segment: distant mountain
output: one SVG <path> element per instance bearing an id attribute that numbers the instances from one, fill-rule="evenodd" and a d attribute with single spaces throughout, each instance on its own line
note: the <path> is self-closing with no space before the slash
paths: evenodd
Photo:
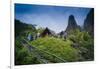
<path id="1" fill-rule="evenodd" d="M 79 24 L 78 26 L 73 15 L 70 15 L 68 21 L 68 25 L 65 31 L 68 33 L 72 30 L 79 29 L 80 29 L 80 28 Z"/>
<path id="2" fill-rule="evenodd" d="M 89 32 L 90 35 L 94 36 L 94 9 L 91 9 L 89 13 L 88 13 L 84 22 L 84 30 L 88 32 Z"/>
<path id="3" fill-rule="evenodd" d="M 55 32 L 46 27 L 42 33 L 40 35 L 41 37 L 45 37 L 47 35 L 51 36 L 55 36 L 57 34 Z"/>
<path id="4" fill-rule="evenodd" d="M 29 32 L 27 31 L 35 31 L 36 30 L 34 25 L 24 23 L 16 19 L 15 20 L 15 36 L 23 35 L 25 32 L 25 31 Z"/>

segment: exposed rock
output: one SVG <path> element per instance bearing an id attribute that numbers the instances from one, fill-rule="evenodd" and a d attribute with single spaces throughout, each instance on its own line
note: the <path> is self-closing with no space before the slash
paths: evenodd
<path id="1" fill-rule="evenodd" d="M 44 37 L 48 35 L 50 36 L 54 36 L 55 34 L 55 32 L 46 27 L 44 31 L 39 35 L 42 37 Z"/>
<path id="2" fill-rule="evenodd" d="M 68 21 L 68 25 L 65 31 L 66 31 L 68 34 L 71 30 L 80 29 L 80 26 L 78 26 L 73 15 L 70 15 Z"/>
<path id="3" fill-rule="evenodd" d="M 90 35 L 94 36 L 94 9 L 91 9 L 89 13 L 88 13 L 84 22 L 84 30 L 88 32 L 89 32 Z"/>

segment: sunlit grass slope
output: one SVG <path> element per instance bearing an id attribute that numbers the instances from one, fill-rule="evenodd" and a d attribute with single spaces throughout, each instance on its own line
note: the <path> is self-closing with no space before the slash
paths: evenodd
<path id="1" fill-rule="evenodd" d="M 78 52 L 75 48 L 71 47 L 72 42 L 68 40 L 65 41 L 58 38 L 50 37 L 42 37 L 44 38 L 39 38 L 36 40 L 31 42 L 32 45 L 36 47 L 40 50 L 48 52 L 57 56 L 69 62 L 70 61 L 78 61 L 79 57 L 80 58 L 78 54 Z M 50 57 L 53 57 L 49 55 L 49 56 L 44 53 L 43 55 L 46 55 L 44 56 L 53 61 L 53 58 Z"/>

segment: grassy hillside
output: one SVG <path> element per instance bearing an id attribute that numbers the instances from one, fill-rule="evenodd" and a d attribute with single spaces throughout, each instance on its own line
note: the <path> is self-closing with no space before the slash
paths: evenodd
<path id="1" fill-rule="evenodd" d="M 29 41 L 28 39 L 27 41 L 27 36 L 30 32 L 31 33 L 33 37 L 37 32 L 43 32 L 44 29 L 43 28 L 37 29 L 36 30 L 35 26 L 23 23 L 17 20 L 15 20 L 15 65 L 19 65 L 32 64 L 38 64 L 49 63 L 53 63 L 70 62 L 83 61 L 87 61 L 94 60 L 94 38 L 89 35 L 89 33 L 85 31 L 81 31 L 77 29 L 75 30 L 70 31 L 70 34 L 68 35 L 66 40 L 62 38 L 53 36 L 50 36 L 40 37 L 35 40 Z"/>
<path id="2" fill-rule="evenodd" d="M 64 41 L 58 38 L 50 37 L 46 37 L 44 38 L 40 38 L 35 41 L 32 41 L 31 44 L 36 47 L 40 50 L 42 50 L 48 52 L 57 56 L 65 60 L 66 62 L 71 61 L 75 61 L 79 60 L 80 56 L 79 58 L 78 51 L 72 47 L 71 46 L 72 42 L 68 40 L 66 41 Z M 49 59 L 52 60 L 54 59 L 52 57 L 52 56 L 49 56 L 48 59 L 51 58 L 53 59 Z M 43 55 L 47 56 L 46 55 L 45 52 Z M 48 54 L 47 55 L 48 57 Z"/>

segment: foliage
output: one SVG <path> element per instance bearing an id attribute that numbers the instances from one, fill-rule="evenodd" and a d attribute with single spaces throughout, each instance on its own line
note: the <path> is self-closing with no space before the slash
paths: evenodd
<path id="1" fill-rule="evenodd" d="M 72 34 L 71 32 L 70 35 L 69 34 L 68 39 L 72 41 L 74 43 L 71 45 L 75 44 L 73 45 L 77 44 L 78 46 L 77 50 L 81 51 L 80 52 L 81 57 L 82 55 L 82 59 L 80 59 L 85 61 L 88 60 L 94 60 L 94 43 L 93 38 L 90 34 L 89 36 L 89 33 L 84 31 L 80 31 L 77 29 L 78 30 L 73 30 Z"/>
<path id="2" fill-rule="evenodd" d="M 33 35 L 31 36 L 35 36 L 37 32 L 42 33 L 44 29 L 40 27 L 41 28 L 36 29 L 35 26 L 23 23 L 17 20 L 15 20 L 15 65 L 32 64 L 36 64 L 45 63 L 43 62 L 44 60 L 49 62 L 50 63 L 54 63 L 67 62 L 84 61 L 90 60 L 94 60 L 94 39 L 89 33 L 85 31 L 81 31 L 78 29 L 72 30 L 68 32 L 67 38 L 65 41 L 64 39 L 51 36 L 39 37 L 38 39 L 31 41 L 28 42 L 35 48 L 37 49 L 35 50 L 30 52 L 28 48 L 27 48 L 22 44 L 23 38 L 26 38 L 29 33 Z M 39 60 L 38 56 L 41 56 L 39 57 L 43 59 L 40 59 Z"/>
<path id="3" fill-rule="evenodd" d="M 94 52 L 93 39 L 88 33 L 88 32 L 76 30 L 75 30 L 68 36 L 66 41 L 60 38 L 50 37 L 52 36 L 41 37 L 36 40 L 28 42 L 32 45 L 32 46 L 36 48 L 38 50 L 32 51 L 34 52 L 29 52 L 29 50 L 23 46 L 21 42 L 23 40 L 21 39 L 25 37 L 21 36 L 18 38 L 16 38 L 15 43 L 15 63 L 16 65 L 31 64 L 37 64 L 44 63 L 40 61 L 42 60 L 38 59 L 38 58 L 35 53 L 35 52 L 42 57 L 42 59 L 49 61 L 51 63 L 69 62 L 79 61 L 83 61 L 92 60 L 94 59 Z"/>
<path id="4" fill-rule="evenodd" d="M 29 33 L 36 32 L 36 30 L 35 25 L 27 24 L 15 19 L 15 36 L 20 36 L 20 35 L 22 36 L 26 36 L 28 32 Z"/>
<path id="5" fill-rule="evenodd" d="M 30 53 L 27 48 L 24 47 L 21 43 L 21 39 L 19 38 L 16 39 L 15 48 L 15 65 L 21 65 L 32 64 L 36 64 L 41 62 L 39 61 L 38 61 L 34 54 Z"/>
<path id="6" fill-rule="evenodd" d="M 50 53 L 55 55 L 67 61 L 76 61 L 80 58 L 79 57 L 77 50 L 76 50 L 72 47 L 71 46 L 71 42 L 69 40 L 67 41 L 66 42 L 58 38 L 50 37 L 47 36 L 47 37 L 37 39 L 36 41 L 31 42 L 33 46 L 35 46 L 39 49 Z M 46 55 L 44 52 L 45 56 L 47 55 L 48 57 L 47 53 Z M 48 58 L 51 58 L 52 56 L 51 57 L 49 56 Z M 53 60 L 52 58 L 51 60 Z"/>
<path id="7" fill-rule="evenodd" d="M 44 28 L 40 27 L 37 29 L 37 32 L 42 33 L 44 30 Z"/>

